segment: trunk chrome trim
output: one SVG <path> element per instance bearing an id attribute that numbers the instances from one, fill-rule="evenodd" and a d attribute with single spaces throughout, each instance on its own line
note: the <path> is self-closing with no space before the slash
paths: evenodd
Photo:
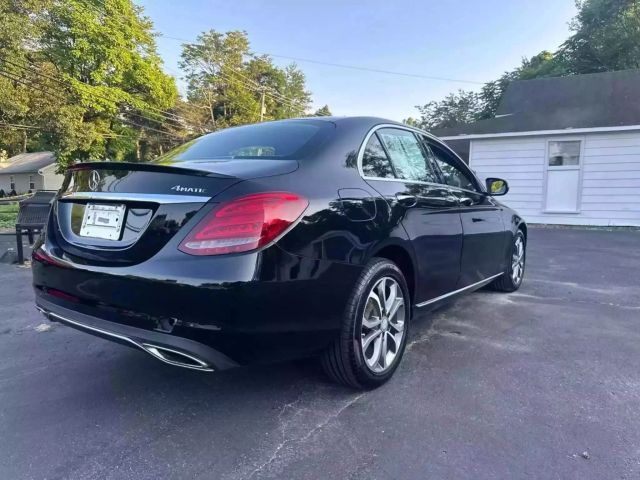
<path id="1" fill-rule="evenodd" d="M 481 281 L 453 291 L 418 304 L 415 304 L 415 307 L 420 308 L 447 298 L 464 292 L 475 288 L 479 288 L 489 283 L 493 280 L 499 277 L 504 274 L 503 272 L 486 278 Z"/>
<path id="2" fill-rule="evenodd" d="M 59 200 L 96 200 L 119 201 L 132 201 L 165 204 L 192 203 L 207 203 L 212 197 L 206 196 L 178 195 L 168 194 L 121 193 L 113 192 L 70 192 L 61 194 Z"/>

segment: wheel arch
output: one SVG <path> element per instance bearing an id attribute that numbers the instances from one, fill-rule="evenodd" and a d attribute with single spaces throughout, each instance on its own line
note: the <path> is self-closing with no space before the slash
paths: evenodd
<path id="1" fill-rule="evenodd" d="M 527 241 L 528 235 L 528 228 L 526 224 L 522 219 L 518 225 L 517 223 L 516 230 L 522 230 L 523 233 L 525 238 L 525 242 Z"/>
<path id="2" fill-rule="evenodd" d="M 377 248 L 371 257 L 384 258 L 391 261 L 396 264 L 403 274 L 407 283 L 412 304 L 415 300 L 415 297 L 417 274 L 413 257 L 407 248 L 398 244 L 388 244 Z"/>

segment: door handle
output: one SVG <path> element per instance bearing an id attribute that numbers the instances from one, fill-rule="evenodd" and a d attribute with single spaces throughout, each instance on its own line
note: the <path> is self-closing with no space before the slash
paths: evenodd
<path id="1" fill-rule="evenodd" d="M 410 208 L 416 205 L 418 201 L 416 197 L 412 195 L 402 194 L 396 194 L 396 198 L 399 204 L 405 207 Z"/>

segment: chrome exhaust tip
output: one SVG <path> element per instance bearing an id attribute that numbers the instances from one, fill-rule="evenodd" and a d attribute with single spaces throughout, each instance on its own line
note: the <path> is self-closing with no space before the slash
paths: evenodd
<path id="1" fill-rule="evenodd" d="M 157 359 L 165 363 L 176 366 L 202 371 L 211 372 L 215 370 L 205 362 L 189 354 L 169 348 L 142 342 L 139 346 L 145 351 Z"/>
<path id="2" fill-rule="evenodd" d="M 36 309 L 41 313 L 49 320 L 55 322 L 59 322 L 86 332 L 108 337 L 127 343 L 138 348 L 164 363 L 175 366 L 185 368 L 206 372 L 213 372 L 214 368 L 208 363 L 188 353 L 159 345 L 144 342 L 139 339 L 84 324 L 56 314 L 36 305 Z"/>

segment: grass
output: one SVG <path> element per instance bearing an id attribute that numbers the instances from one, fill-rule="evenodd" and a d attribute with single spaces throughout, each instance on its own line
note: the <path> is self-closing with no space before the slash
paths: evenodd
<path id="1" fill-rule="evenodd" d="M 0 229 L 14 229 L 16 220 L 18 212 L 19 205 L 16 201 L 16 203 L 6 204 L 0 204 Z"/>

